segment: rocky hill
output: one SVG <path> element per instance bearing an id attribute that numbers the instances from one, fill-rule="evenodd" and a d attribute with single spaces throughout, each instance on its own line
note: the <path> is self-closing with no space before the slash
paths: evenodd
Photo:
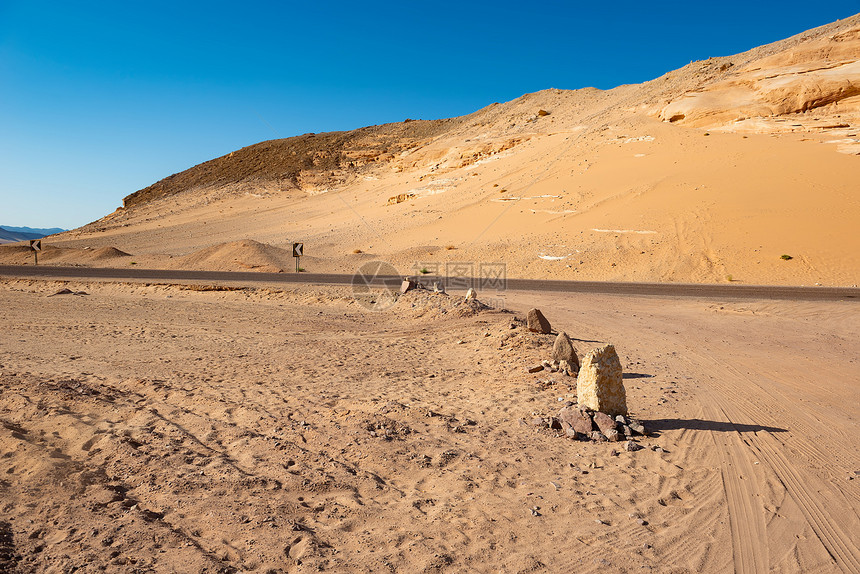
<path id="1" fill-rule="evenodd" d="M 504 261 L 511 276 L 619 280 L 853 284 L 860 282 L 860 240 L 856 231 L 860 208 L 856 182 L 860 176 L 860 14 L 747 52 L 695 62 L 648 82 L 611 89 L 544 90 L 452 119 L 402 122 L 344 132 L 302 135 L 248 146 L 166 178 L 125 198 L 123 207 L 93 223 L 58 237 L 58 244 L 71 248 L 114 246 L 158 266 L 174 266 L 194 252 L 232 255 L 217 263 L 208 255 L 193 264 L 240 269 L 260 265 L 252 254 L 243 262 L 233 248 L 248 240 L 283 248 L 293 241 L 303 241 L 317 271 L 351 272 L 366 257 L 385 259 L 406 272 L 420 263 L 444 265 L 453 261 Z M 275 258 L 264 266 L 282 264 Z"/>

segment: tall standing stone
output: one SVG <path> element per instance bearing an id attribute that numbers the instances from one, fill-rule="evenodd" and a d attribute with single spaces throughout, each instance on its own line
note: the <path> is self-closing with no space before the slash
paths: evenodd
<path id="1" fill-rule="evenodd" d="M 548 334 L 551 332 L 551 326 L 549 322 L 538 309 L 532 309 L 528 311 L 527 320 L 527 325 L 529 330 L 537 333 Z"/>
<path id="2" fill-rule="evenodd" d="M 552 359 L 560 362 L 565 360 L 569 364 L 572 370 L 578 371 L 580 366 L 576 350 L 573 345 L 568 335 L 562 331 L 557 337 L 554 343 L 552 353 Z"/>
<path id="3" fill-rule="evenodd" d="M 614 417 L 620 414 L 624 415 L 628 413 L 626 402 L 626 394 L 623 384 L 622 367 L 614 346 L 610 344 L 593 350 L 584 357 L 580 368 L 577 383 L 577 396 L 579 405 L 595 411 L 602 412 Z"/>

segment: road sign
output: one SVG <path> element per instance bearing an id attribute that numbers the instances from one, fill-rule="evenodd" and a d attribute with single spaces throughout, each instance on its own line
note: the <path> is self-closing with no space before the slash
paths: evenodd
<path id="1" fill-rule="evenodd" d="M 301 270 L 299 263 L 300 262 L 300 258 L 303 254 L 303 243 L 293 243 L 293 256 L 296 261 L 296 273 L 300 272 Z"/>
<path id="2" fill-rule="evenodd" d="M 30 240 L 30 246 L 34 253 L 34 261 L 35 265 L 38 265 L 38 252 L 42 250 L 41 244 L 41 240 Z"/>

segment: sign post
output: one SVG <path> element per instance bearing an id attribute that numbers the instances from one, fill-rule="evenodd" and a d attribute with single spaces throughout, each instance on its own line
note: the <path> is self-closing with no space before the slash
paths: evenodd
<path id="1" fill-rule="evenodd" d="M 34 257 L 35 265 L 38 265 L 38 252 L 42 250 L 41 244 L 41 240 L 30 240 L 30 247 L 34 253 Z"/>
<path id="2" fill-rule="evenodd" d="M 303 243 L 293 243 L 293 256 L 296 261 L 296 273 L 300 272 L 300 264 L 299 266 L 300 259 L 303 254 Z"/>

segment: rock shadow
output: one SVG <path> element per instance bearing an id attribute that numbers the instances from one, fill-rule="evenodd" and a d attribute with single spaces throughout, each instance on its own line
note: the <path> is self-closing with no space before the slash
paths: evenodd
<path id="1" fill-rule="evenodd" d="M 697 419 L 657 419 L 648 421 L 645 420 L 641 421 L 649 430 L 657 431 L 676 430 L 684 429 L 693 430 L 704 430 L 722 432 L 736 432 L 740 433 L 751 432 L 787 432 L 787 429 L 762 425 L 734 423 L 732 422 L 716 421 Z"/>

